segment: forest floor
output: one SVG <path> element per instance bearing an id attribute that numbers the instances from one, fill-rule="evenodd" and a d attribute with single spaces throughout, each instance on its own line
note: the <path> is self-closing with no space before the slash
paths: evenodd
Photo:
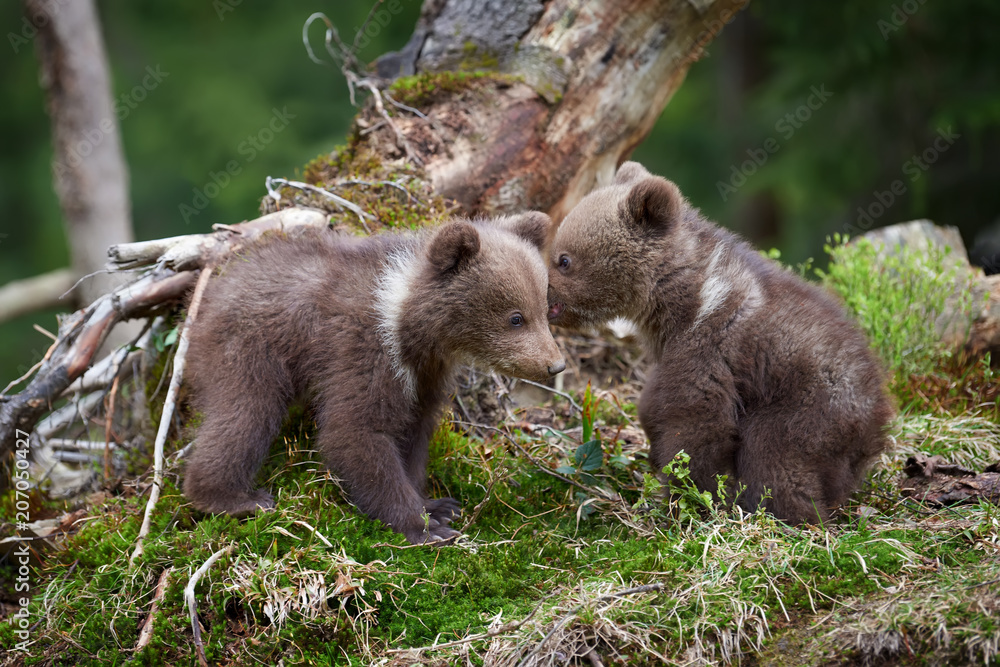
<path id="1" fill-rule="evenodd" d="M 980 380 L 959 411 L 927 392 L 924 403 L 910 402 L 891 426 L 892 445 L 848 504 L 825 526 L 789 527 L 762 513 L 727 512 L 681 481 L 670 506 L 664 504 L 650 475 L 634 401 L 643 363 L 631 349 L 570 340 L 573 378 L 592 378 L 614 390 L 590 392 L 571 382 L 562 394 L 520 384 L 507 396 L 471 389 L 436 433 L 432 446 L 429 492 L 461 500 L 463 540 L 447 546 L 411 546 L 383 525 L 359 514 L 310 450 L 313 425 L 308 416 L 290 419 L 262 474 L 277 500 L 277 510 L 243 520 L 196 513 L 178 491 L 180 464 L 172 461 L 142 557 L 129 565 L 146 502 L 149 476 L 100 491 L 78 506 L 39 503 L 36 514 L 64 515 L 60 528 L 32 548 L 26 645 L 16 633 L 15 594 L 5 585 L 0 665 L 199 664 L 184 587 L 213 554 L 223 551 L 193 589 L 207 663 L 219 665 L 414 665 L 704 665 L 993 664 L 1000 656 L 1000 507 L 985 500 L 952 506 L 933 505 L 901 493 L 907 457 L 933 454 L 976 471 L 1000 460 L 995 375 L 982 361 L 972 364 Z M 11 500 L 4 500 L 3 521 L 7 525 Z"/>

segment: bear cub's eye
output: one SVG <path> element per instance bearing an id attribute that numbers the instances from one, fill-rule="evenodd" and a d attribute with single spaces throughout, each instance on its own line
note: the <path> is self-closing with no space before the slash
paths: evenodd
<path id="1" fill-rule="evenodd" d="M 564 271 L 569 268 L 571 261 L 568 255 L 562 254 L 558 259 L 557 265 L 559 269 L 564 270 Z"/>
<path id="2" fill-rule="evenodd" d="M 514 327 L 520 327 L 524 324 L 524 320 L 523 316 L 519 313 L 515 313 L 509 318 L 510 324 Z"/>

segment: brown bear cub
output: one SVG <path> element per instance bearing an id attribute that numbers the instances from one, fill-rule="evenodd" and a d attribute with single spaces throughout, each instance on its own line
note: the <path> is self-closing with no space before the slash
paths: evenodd
<path id="1" fill-rule="evenodd" d="M 735 502 L 751 512 L 761 504 L 776 517 L 793 523 L 822 521 L 850 495 L 869 464 L 887 446 L 884 430 L 894 411 L 884 389 L 883 374 L 864 337 L 831 296 L 765 258 L 738 237 L 704 219 L 671 182 L 652 175 L 637 163 L 623 163 L 612 185 L 595 190 L 581 201 L 558 227 L 551 248 L 552 265 L 549 272 L 550 322 L 572 328 L 593 328 L 623 317 L 635 326 L 655 362 L 641 397 L 638 415 L 651 443 L 650 461 L 658 472 L 682 449 L 690 455 L 690 475 L 701 490 L 717 491 L 716 475 L 729 475 L 731 493 L 739 483 L 746 487 Z"/>
<path id="2" fill-rule="evenodd" d="M 565 365 L 547 325 L 546 267 L 540 251 L 549 234 L 550 220 L 545 214 L 532 212 L 490 221 L 452 221 L 434 231 L 416 235 L 388 234 L 362 239 L 339 236 L 328 230 L 312 230 L 298 236 L 266 239 L 226 265 L 205 291 L 200 317 L 192 329 L 188 357 L 194 408 L 204 415 L 185 473 L 184 493 L 199 510 L 244 515 L 275 506 L 272 496 L 253 482 L 293 398 L 308 398 L 318 423 L 317 448 L 332 471 L 342 479 L 353 503 L 365 514 L 382 521 L 414 543 L 450 539 L 460 534 L 448 525 L 459 514 L 460 504 L 452 498 L 428 499 L 424 492 L 429 440 L 438 422 L 458 364 L 468 363 L 537 381 L 562 371 Z"/>

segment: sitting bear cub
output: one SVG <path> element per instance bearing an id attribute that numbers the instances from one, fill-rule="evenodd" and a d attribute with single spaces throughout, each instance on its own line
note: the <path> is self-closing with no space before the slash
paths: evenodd
<path id="1" fill-rule="evenodd" d="M 733 234 L 710 223 L 682 197 L 674 183 L 652 175 L 637 163 L 623 163 L 612 185 L 593 191 L 568 214 L 555 233 L 549 277 L 550 322 L 572 328 L 592 328 L 622 317 L 633 324 L 655 362 L 641 396 L 638 415 L 651 443 L 650 461 L 658 472 L 682 449 L 690 455 L 690 475 L 701 490 L 716 491 L 716 474 L 746 487 L 735 503 L 750 511 L 762 504 L 776 517 L 793 523 L 822 521 L 850 495 L 869 464 L 887 446 L 883 430 L 895 411 L 885 393 L 882 371 L 863 336 L 831 296 L 765 258 Z"/>
<path id="2" fill-rule="evenodd" d="M 205 417 L 186 466 L 184 492 L 198 510 L 244 515 L 275 506 L 272 496 L 253 482 L 293 398 L 308 398 L 318 423 L 317 447 L 330 469 L 342 479 L 353 503 L 365 514 L 382 521 L 414 543 L 451 539 L 460 534 L 448 525 L 459 512 L 459 503 L 451 498 L 428 500 L 424 491 L 429 440 L 437 424 L 458 363 L 470 363 L 532 380 L 543 380 L 565 368 L 547 324 L 546 267 L 539 250 L 549 235 L 550 219 L 540 212 L 487 221 L 455 221 L 420 235 L 385 234 L 363 239 L 339 236 L 327 230 L 311 230 L 296 237 L 267 238 L 227 264 L 207 285 L 199 319 L 192 328 L 188 358 L 194 408 Z"/>

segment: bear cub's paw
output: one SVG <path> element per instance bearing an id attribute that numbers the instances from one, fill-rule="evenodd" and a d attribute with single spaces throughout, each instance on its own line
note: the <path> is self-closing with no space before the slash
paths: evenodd
<path id="1" fill-rule="evenodd" d="M 196 508 L 205 512 L 214 513 L 226 513 L 236 518 L 241 519 L 256 514 L 257 512 L 273 510 L 277 505 L 271 493 L 261 489 L 252 492 L 235 494 L 225 498 L 216 498 L 209 502 L 193 502 Z"/>
<path id="2" fill-rule="evenodd" d="M 455 499 L 447 497 L 427 501 L 425 504 L 425 510 L 430 517 L 437 520 L 442 523 L 447 524 L 457 517 L 461 514 L 461 504 Z"/>
<path id="3" fill-rule="evenodd" d="M 462 536 L 461 532 L 451 528 L 449 524 L 461 515 L 461 504 L 453 498 L 446 497 L 430 500 L 425 502 L 424 512 L 420 515 L 420 526 L 402 531 L 410 543 L 415 544 L 440 543 L 452 543 Z"/>

